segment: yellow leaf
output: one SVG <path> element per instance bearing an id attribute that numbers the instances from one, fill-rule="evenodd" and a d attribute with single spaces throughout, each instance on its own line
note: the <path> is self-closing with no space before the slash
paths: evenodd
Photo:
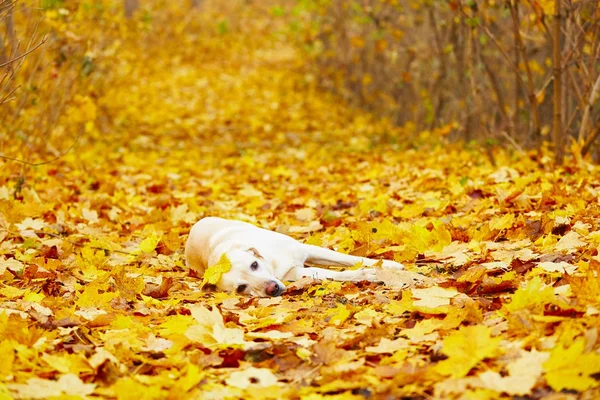
<path id="1" fill-rule="evenodd" d="M 449 358 L 440 362 L 435 368 L 436 372 L 455 378 L 461 378 L 467 375 L 471 369 L 484 359 L 495 356 L 497 353 L 501 338 L 491 338 L 491 328 L 481 325 L 470 326 L 464 327 L 445 338 L 443 342 L 442 352 L 448 356 Z"/>
<path id="2" fill-rule="evenodd" d="M 189 364 L 186 370 L 185 375 L 178 379 L 177 384 L 178 387 L 185 392 L 189 391 L 193 388 L 203 379 L 204 375 L 200 370 L 198 366 L 193 364 Z"/>
<path id="3" fill-rule="evenodd" d="M 338 304 L 336 308 L 328 310 L 327 315 L 330 316 L 329 322 L 337 326 L 341 325 L 347 320 L 350 315 L 350 312 L 346 306 L 342 304 Z"/>
<path id="4" fill-rule="evenodd" d="M 94 224 L 99 222 L 99 219 L 97 211 L 84 208 L 82 211 L 82 217 L 88 221 L 89 223 Z"/>
<path id="5" fill-rule="evenodd" d="M 38 303 L 44 299 L 45 295 L 42 293 L 38 293 L 31 291 L 29 291 L 23 296 L 23 300 L 31 302 Z"/>
<path id="6" fill-rule="evenodd" d="M 150 253 L 153 252 L 160 241 L 162 237 L 162 234 L 156 232 L 152 232 L 150 236 L 141 241 L 139 248 L 142 252 L 146 253 Z"/>
<path id="7" fill-rule="evenodd" d="M 442 288 L 434 285 L 433 287 L 421 289 L 412 289 L 413 298 L 418 299 L 413 302 L 413 306 L 433 308 L 450 305 L 450 300 L 458 295 L 458 291 L 455 288 L 449 289 Z"/>
<path id="8" fill-rule="evenodd" d="M 11 286 L 7 286 L 0 289 L 0 295 L 10 300 L 22 297 L 26 292 L 26 290 L 21 289 Z"/>
<path id="9" fill-rule="evenodd" d="M 162 399 L 166 398 L 164 391 L 158 386 L 147 386 L 140 383 L 131 378 L 119 379 L 111 388 L 118 400 L 141 400 L 139 399 L 147 400 Z"/>
<path id="10" fill-rule="evenodd" d="M 416 341 L 437 330 L 448 330 L 457 328 L 467 316 L 468 310 L 464 308 L 462 309 L 451 307 L 446 317 L 442 320 L 434 318 L 426 319 L 417 322 L 413 328 L 403 330 L 402 335 L 407 337 L 412 341 Z"/>
<path id="11" fill-rule="evenodd" d="M 404 219 L 411 219 L 422 215 L 426 208 L 426 204 L 422 203 L 416 203 L 412 204 L 406 205 L 396 215 Z"/>
<path id="12" fill-rule="evenodd" d="M 57 371 L 65 374 L 73 372 L 71 369 L 71 363 L 70 359 L 66 357 L 62 357 L 50 354 L 42 354 L 42 358 L 46 363 Z"/>
<path id="13" fill-rule="evenodd" d="M 519 288 L 513 295 L 510 303 L 505 305 L 504 308 L 510 312 L 518 311 L 526 308 L 532 312 L 538 313 L 542 311 L 544 304 L 551 303 L 554 299 L 554 289 L 550 286 L 543 285 L 540 277 L 537 276 L 528 281 L 524 287 Z"/>
<path id="14" fill-rule="evenodd" d="M 543 365 L 545 372 L 545 378 L 549 386 L 556 391 L 560 391 L 564 389 L 572 389 L 582 391 L 598 386 L 598 382 L 590 376 L 600 372 L 600 355 L 592 352 L 584 354 L 585 340 L 582 338 L 578 339 L 568 348 L 564 347 L 560 344 L 555 347 L 552 352 L 549 359 Z"/>
<path id="15" fill-rule="evenodd" d="M 14 400 L 14 398 L 10 393 L 10 392 L 4 383 L 0 383 L 0 400 Z"/>
<path id="16" fill-rule="evenodd" d="M 168 337 L 175 334 L 179 334 L 183 335 L 187 330 L 190 326 L 194 325 L 195 321 L 193 317 L 184 315 L 177 314 L 173 316 L 167 317 L 167 320 L 159 325 L 161 329 L 160 330 L 160 334 L 164 337 Z"/>
<path id="17" fill-rule="evenodd" d="M 380 320 L 384 316 L 379 313 L 371 308 L 363 308 L 362 310 L 354 314 L 354 319 L 358 322 L 365 325 L 371 326 L 374 320 Z"/>
<path id="18" fill-rule="evenodd" d="M 81 308 L 92 307 L 100 307 L 109 303 L 115 298 L 118 297 L 118 294 L 114 292 L 108 292 L 108 284 L 104 284 L 93 282 L 84 287 L 83 291 L 78 297 L 76 301 L 76 305 Z"/>
<path id="19" fill-rule="evenodd" d="M 521 357 L 509 363 L 506 367 L 509 373 L 508 376 L 502 376 L 497 372 L 489 370 L 482 373 L 478 376 L 482 383 L 484 388 L 490 389 L 500 393 L 504 392 L 513 396 L 517 395 L 522 396 L 529 394 L 543 372 L 542 365 L 548 358 L 551 354 L 534 350 L 530 352 L 522 351 Z"/>
<path id="20" fill-rule="evenodd" d="M 411 343 L 406 339 L 400 338 L 393 340 L 388 339 L 384 337 L 380 341 L 377 346 L 369 346 L 364 349 L 370 353 L 381 354 L 388 353 L 392 354 L 399 350 L 409 348 Z"/>
<path id="21" fill-rule="evenodd" d="M 566 262 L 562 261 L 563 262 L 538 262 L 537 267 L 549 272 L 556 272 L 572 274 L 579 268 L 575 265 L 570 264 Z"/>
<path id="22" fill-rule="evenodd" d="M 515 220 L 515 218 L 513 214 L 506 214 L 500 217 L 495 217 L 489 221 L 489 225 L 490 229 L 494 230 L 498 230 L 500 231 L 511 228 Z"/>
<path id="23" fill-rule="evenodd" d="M 63 395 L 63 394 L 75 396 L 87 396 L 94 392 L 96 384 L 86 384 L 77 376 L 73 374 L 67 374 L 62 376 L 56 381 L 37 378 L 30 378 L 26 384 L 11 384 L 7 385 L 11 391 L 18 393 L 19 398 L 40 399 L 44 399 L 50 397 Z"/>
<path id="24" fill-rule="evenodd" d="M 581 235 L 574 231 L 570 231 L 561 238 L 558 242 L 556 246 L 556 251 L 564 251 L 568 253 L 572 253 L 576 251 L 580 248 L 586 246 L 585 242 L 581 240 Z"/>
<path id="25" fill-rule="evenodd" d="M 33 230 L 39 231 L 40 230 L 47 226 L 46 222 L 42 219 L 38 219 L 26 218 L 21 223 L 17 224 L 15 224 L 20 231 Z"/>
<path id="26" fill-rule="evenodd" d="M 185 331 L 185 336 L 190 340 L 201 343 L 205 346 L 212 344 L 223 345 L 226 347 L 233 345 L 240 345 L 244 346 L 248 343 L 244 339 L 244 330 L 237 328 L 229 328 L 225 327 L 222 316 L 217 307 L 213 306 L 212 311 L 200 305 L 189 307 L 192 315 L 197 322 L 197 324 L 191 326 Z"/>
<path id="27" fill-rule="evenodd" d="M 15 358 L 15 347 L 19 344 L 13 340 L 2 340 L 0 343 L 0 354 L 2 354 L 2 357 L 0 357 L 0 378 L 3 378 L 7 376 L 12 374 L 13 363 Z"/>
<path id="28" fill-rule="evenodd" d="M 227 257 L 226 254 L 222 254 L 220 260 L 215 264 L 207 268 L 203 276 L 202 287 L 206 284 L 216 284 L 221 278 L 222 274 L 228 272 L 231 268 L 231 263 Z"/>

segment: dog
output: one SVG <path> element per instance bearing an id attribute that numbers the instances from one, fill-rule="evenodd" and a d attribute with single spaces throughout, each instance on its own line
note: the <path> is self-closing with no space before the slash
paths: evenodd
<path id="1" fill-rule="evenodd" d="M 187 267 L 196 272 L 197 276 L 203 276 L 206 268 L 217 263 L 224 253 L 231 263 L 231 269 L 222 275 L 216 286 L 219 290 L 260 297 L 277 296 L 281 295 L 285 289 L 284 281 L 293 281 L 306 277 L 317 279 L 332 279 L 338 281 L 375 281 L 377 277 L 375 268 L 361 268 L 353 270 L 334 271 L 316 267 L 306 267 L 305 263 L 312 265 L 349 267 L 361 263 L 366 266 L 372 266 L 381 262 L 383 268 L 404 269 L 403 265 L 394 261 L 373 259 L 354 256 L 315 246 L 301 243 L 286 235 L 257 227 L 249 223 L 215 217 L 206 217 L 197 222 L 191 229 L 185 248 L 185 255 Z"/>

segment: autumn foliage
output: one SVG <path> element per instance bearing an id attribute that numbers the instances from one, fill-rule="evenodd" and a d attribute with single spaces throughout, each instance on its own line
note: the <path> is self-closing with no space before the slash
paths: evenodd
<path id="1" fill-rule="evenodd" d="M 599 170 L 575 152 L 560 169 L 546 150 L 520 154 L 500 149 L 445 141 L 448 125 L 416 132 L 352 106 L 321 86 L 297 39 L 289 9 L 274 2 L 206 1 L 196 8 L 182 2 L 144 1 L 127 20 L 121 0 L 92 2 L 44 1 L 42 9 L 23 0 L 12 11 L 18 35 L 29 35 L 32 48 L 46 37 L 47 42 L 27 57 L 11 82 L 12 100 L 1 105 L 0 254 L 0 399 L 63 398 L 163 399 L 202 398 L 340 399 L 395 398 L 491 399 L 500 398 L 600 398 L 600 277 Z M 207 214 L 243 220 L 287 234 L 305 242 L 363 256 L 392 259 L 406 264 L 407 272 L 379 270 L 380 283 L 303 280 L 289 285 L 282 297 L 264 299 L 201 291 L 203 280 L 185 269 L 182 251 L 191 224 Z"/>
<path id="2" fill-rule="evenodd" d="M 564 152 L 597 153 L 600 87 L 600 16 L 597 1 L 538 0 L 440 0 L 427 1 L 367 0 L 357 1 L 331 0 L 327 1 L 298 1 L 295 16 L 297 23 L 305 28 L 304 50 L 316 67 L 322 84 L 352 102 L 387 117 L 414 132 L 451 125 L 450 136 L 507 146 L 518 150 L 552 144 L 557 160 L 561 161 Z"/>

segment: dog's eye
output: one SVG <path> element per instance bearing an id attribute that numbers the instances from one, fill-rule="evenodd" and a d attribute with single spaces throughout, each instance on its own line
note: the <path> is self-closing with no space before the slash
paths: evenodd
<path id="1" fill-rule="evenodd" d="M 236 292 L 239 294 L 241 294 L 245 292 L 247 288 L 247 285 L 245 284 L 241 284 L 236 288 Z"/>
<path id="2" fill-rule="evenodd" d="M 256 271 L 259 267 L 259 266 L 257 261 L 254 261 L 251 265 L 251 267 L 250 265 L 251 270 Z"/>

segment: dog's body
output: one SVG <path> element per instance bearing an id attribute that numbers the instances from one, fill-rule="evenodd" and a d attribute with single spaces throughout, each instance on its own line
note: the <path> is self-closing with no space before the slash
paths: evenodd
<path id="1" fill-rule="evenodd" d="M 294 281 L 306 276 L 322 279 L 329 279 L 344 281 L 376 280 L 375 269 L 370 268 L 342 271 L 335 271 L 314 267 L 305 267 L 305 263 L 326 266 L 352 266 L 360 262 L 369 267 L 380 261 L 340 253 L 320 247 L 300 243 L 290 237 L 283 234 L 259 228 L 249 223 L 213 217 L 207 217 L 196 223 L 192 228 L 186 244 L 185 253 L 187 266 L 201 276 L 207 267 L 216 264 L 224 253 L 231 262 L 231 269 L 223 275 L 217 286 L 220 290 L 249 294 L 257 296 L 278 296 L 286 289 L 282 281 Z M 403 265 L 394 261 L 382 260 L 384 268 L 404 269 Z"/>

